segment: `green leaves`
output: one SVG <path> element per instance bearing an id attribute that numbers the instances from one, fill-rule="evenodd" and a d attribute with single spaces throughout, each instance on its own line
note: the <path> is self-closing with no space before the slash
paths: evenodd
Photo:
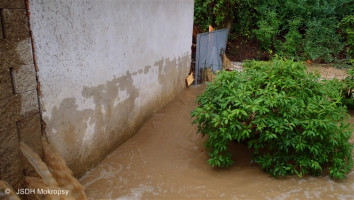
<path id="1" fill-rule="evenodd" d="M 214 167 L 227 167 L 233 163 L 229 149 L 230 142 L 247 142 L 249 147 L 254 150 L 254 160 L 267 172 L 276 177 L 291 174 L 296 174 L 300 176 L 307 174 L 317 175 L 321 172 L 323 167 L 330 166 L 330 175 L 334 178 L 344 178 L 352 167 L 352 146 L 348 141 L 351 134 L 345 107 L 340 103 L 341 97 L 341 87 L 339 81 L 327 81 L 321 82 L 318 77 L 313 74 L 306 72 L 306 68 L 300 63 L 287 60 L 273 60 L 269 62 L 257 62 L 253 61 L 246 63 L 244 72 L 221 72 L 214 81 L 209 83 L 204 93 L 197 98 L 198 106 L 191 114 L 198 127 L 198 133 L 208 136 L 205 144 L 210 152 L 209 163 Z"/>
<path id="2" fill-rule="evenodd" d="M 249 0 L 196 0 L 194 8 L 194 22 L 204 31 L 208 31 L 208 25 L 218 28 L 230 27 L 230 39 L 241 37 L 253 40 L 258 39 L 261 48 L 267 51 L 270 50 L 281 56 L 292 59 L 301 60 L 311 59 L 321 62 L 332 62 L 343 49 L 347 49 L 347 60 L 354 59 L 354 18 L 353 13 L 354 5 L 351 0 L 279 0 L 275 1 Z"/>
<path id="3" fill-rule="evenodd" d="M 218 28 L 222 27 L 223 28 L 228 21 L 232 21 L 234 15 L 236 0 L 195 0 L 194 13 L 194 19 L 195 23 L 199 25 L 202 30 L 206 31 L 208 30 L 208 26 L 211 25 Z"/>
<path id="4" fill-rule="evenodd" d="M 339 54 L 343 49 L 344 45 L 341 41 L 340 35 L 336 34 L 336 30 L 338 22 L 335 18 L 323 18 L 319 19 L 314 19 L 307 23 L 307 30 L 305 36 L 304 48 L 305 56 L 312 60 L 317 60 L 322 61 L 329 62 L 333 61 L 333 58 Z"/>
<path id="5" fill-rule="evenodd" d="M 347 49 L 349 56 L 352 58 L 350 59 L 354 59 L 354 15 L 349 15 L 342 19 L 338 26 L 342 31 L 342 35 L 344 35 L 345 36 L 347 40 L 348 50 Z"/>

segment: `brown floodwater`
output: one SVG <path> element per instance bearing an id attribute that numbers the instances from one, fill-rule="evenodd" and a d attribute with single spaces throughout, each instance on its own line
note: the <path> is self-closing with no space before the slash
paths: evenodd
<path id="1" fill-rule="evenodd" d="M 214 169 L 208 163 L 208 154 L 205 149 L 201 135 L 196 135 L 197 126 L 192 124 L 190 113 L 196 106 L 196 96 L 202 92 L 205 86 L 193 86 L 186 89 L 165 107 L 155 114 L 145 123 L 137 134 L 124 143 L 93 169 L 85 174 L 80 180 L 86 187 L 86 192 L 89 199 L 179 199 L 273 199 L 277 200 L 288 199 L 354 199 L 354 172 L 349 173 L 346 180 L 338 182 L 329 178 L 328 173 L 318 177 L 308 176 L 301 178 L 294 176 L 276 179 L 263 172 L 258 166 L 250 164 L 251 154 L 247 147 L 240 144 L 232 144 L 233 158 L 235 162 L 231 167 L 224 169 Z M 352 114 L 351 122 L 354 123 L 354 111 Z"/>

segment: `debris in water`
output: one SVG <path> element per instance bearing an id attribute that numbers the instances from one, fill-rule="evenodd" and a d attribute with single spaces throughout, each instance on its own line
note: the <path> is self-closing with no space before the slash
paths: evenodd
<path id="1" fill-rule="evenodd" d="M 72 171 L 68 168 L 64 159 L 49 145 L 45 139 L 42 140 L 43 148 L 44 152 L 45 162 L 43 162 L 40 158 L 32 149 L 22 142 L 20 144 L 20 148 L 25 156 L 33 166 L 42 179 L 34 177 L 25 177 L 26 182 L 28 183 L 30 188 L 42 189 L 46 191 L 71 191 L 60 195 L 53 193 L 45 194 L 35 193 L 36 197 L 40 199 L 44 197 L 47 199 L 68 199 L 74 200 L 76 199 L 83 200 L 87 199 L 86 195 L 84 191 L 85 188 L 72 175 Z"/>

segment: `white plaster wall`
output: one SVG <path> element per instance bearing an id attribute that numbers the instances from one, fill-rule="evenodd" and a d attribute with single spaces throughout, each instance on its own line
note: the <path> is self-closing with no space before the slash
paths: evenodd
<path id="1" fill-rule="evenodd" d="M 189 71 L 193 22 L 193 0 L 50 0 L 30 0 L 30 23 L 33 36 L 41 93 L 40 99 L 43 119 L 46 124 L 46 134 L 52 144 L 65 158 L 76 174 L 80 174 L 97 162 L 130 134 L 146 116 L 166 103 L 185 86 L 184 79 Z M 157 65 L 158 60 L 163 62 L 162 67 Z"/>

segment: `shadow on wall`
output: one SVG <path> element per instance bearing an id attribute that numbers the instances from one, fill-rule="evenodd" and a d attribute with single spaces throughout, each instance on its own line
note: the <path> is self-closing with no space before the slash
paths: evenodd
<path id="1" fill-rule="evenodd" d="M 78 110 L 78 104 L 75 98 L 69 98 L 63 99 L 59 107 L 53 107 L 50 118 L 47 117 L 43 119 L 46 124 L 46 133 L 48 138 L 51 143 L 62 155 L 66 160 L 69 166 L 77 177 L 81 176 L 111 152 L 119 145 L 135 133 L 144 120 L 171 100 L 186 86 L 184 81 L 189 71 L 190 55 L 186 54 L 182 57 L 171 60 L 163 58 L 155 63 L 153 67 L 147 66 L 134 72 L 127 71 L 125 75 L 106 82 L 106 84 L 102 84 L 94 87 L 88 87 L 84 86 L 82 90 L 82 96 L 86 99 L 92 99 L 95 104 L 95 109 L 88 109 Z M 158 73 L 157 93 L 151 95 L 153 98 L 143 105 L 139 105 L 139 101 L 136 101 L 141 92 L 134 80 L 140 78 L 137 76 L 152 76 L 152 73 Z"/>

